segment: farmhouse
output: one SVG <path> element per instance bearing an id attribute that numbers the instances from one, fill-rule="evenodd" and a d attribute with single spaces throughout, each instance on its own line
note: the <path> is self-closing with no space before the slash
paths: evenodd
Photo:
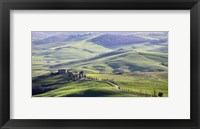
<path id="1" fill-rule="evenodd" d="M 65 76 L 66 80 L 71 81 L 69 80 L 73 80 L 74 81 L 83 79 L 85 76 L 83 71 L 80 71 L 79 73 L 75 71 L 74 73 L 69 71 L 69 70 L 64 69 L 60 69 L 55 73 L 51 72 L 50 76 L 54 76 L 59 75 L 61 74 Z"/>

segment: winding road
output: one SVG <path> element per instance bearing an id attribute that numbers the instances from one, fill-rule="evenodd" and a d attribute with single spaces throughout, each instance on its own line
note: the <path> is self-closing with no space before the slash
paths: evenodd
<path id="1" fill-rule="evenodd" d="M 117 85 L 111 82 L 107 81 L 104 81 L 107 83 L 113 86 L 115 86 L 116 90 L 120 90 L 120 86 Z"/>
<path id="2" fill-rule="evenodd" d="M 103 81 L 113 86 L 115 86 L 115 89 L 119 91 L 129 93 L 134 95 L 143 96 L 150 97 L 151 95 L 141 93 L 137 92 L 129 91 L 121 90 L 120 86 L 117 85 L 113 83 L 108 81 Z"/>

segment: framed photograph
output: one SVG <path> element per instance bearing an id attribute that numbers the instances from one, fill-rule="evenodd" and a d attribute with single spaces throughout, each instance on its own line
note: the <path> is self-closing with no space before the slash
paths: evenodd
<path id="1" fill-rule="evenodd" d="M 199 70 L 199 25 L 200 4 L 198 0 L 165 0 L 161 1 L 155 0 L 109 0 L 105 1 L 101 0 L 25 0 L 1 0 L 0 7 L 1 11 L 0 16 L 1 25 L 0 36 L 0 49 L 1 53 L 0 58 L 0 96 L 0 126 L 2 129 L 29 128 L 43 129 L 50 128 L 106 128 L 133 128 L 148 129 L 159 128 L 163 129 L 182 128 L 199 129 L 200 109 Z"/>

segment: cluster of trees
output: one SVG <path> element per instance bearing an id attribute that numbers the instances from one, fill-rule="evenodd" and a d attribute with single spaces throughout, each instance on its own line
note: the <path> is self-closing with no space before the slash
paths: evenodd
<path id="1" fill-rule="evenodd" d="M 114 80 L 115 79 L 102 79 L 102 81 L 105 81 L 110 82 L 114 84 L 116 84 Z"/>
<path id="2" fill-rule="evenodd" d="M 152 97 L 163 97 L 163 92 L 158 92 L 158 94 L 154 88 L 153 92 Z"/>
<path id="3" fill-rule="evenodd" d="M 86 77 L 90 80 L 94 80 L 99 81 L 102 80 L 96 77 Z"/>
<path id="4" fill-rule="evenodd" d="M 116 84 L 114 80 L 115 79 L 100 79 L 96 77 L 87 77 L 88 79 L 98 81 L 105 81 L 110 82 L 114 84 Z"/>

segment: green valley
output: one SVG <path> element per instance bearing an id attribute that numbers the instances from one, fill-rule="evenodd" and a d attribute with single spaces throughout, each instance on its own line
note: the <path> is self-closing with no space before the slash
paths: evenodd
<path id="1" fill-rule="evenodd" d="M 32 36 L 32 93 L 33 97 L 159 97 L 168 97 L 168 32 L 142 32 L 138 33 L 130 32 L 77 32 L 69 33 L 71 32 L 53 33 L 49 34 L 49 38 L 47 33 L 44 38 Z"/>

